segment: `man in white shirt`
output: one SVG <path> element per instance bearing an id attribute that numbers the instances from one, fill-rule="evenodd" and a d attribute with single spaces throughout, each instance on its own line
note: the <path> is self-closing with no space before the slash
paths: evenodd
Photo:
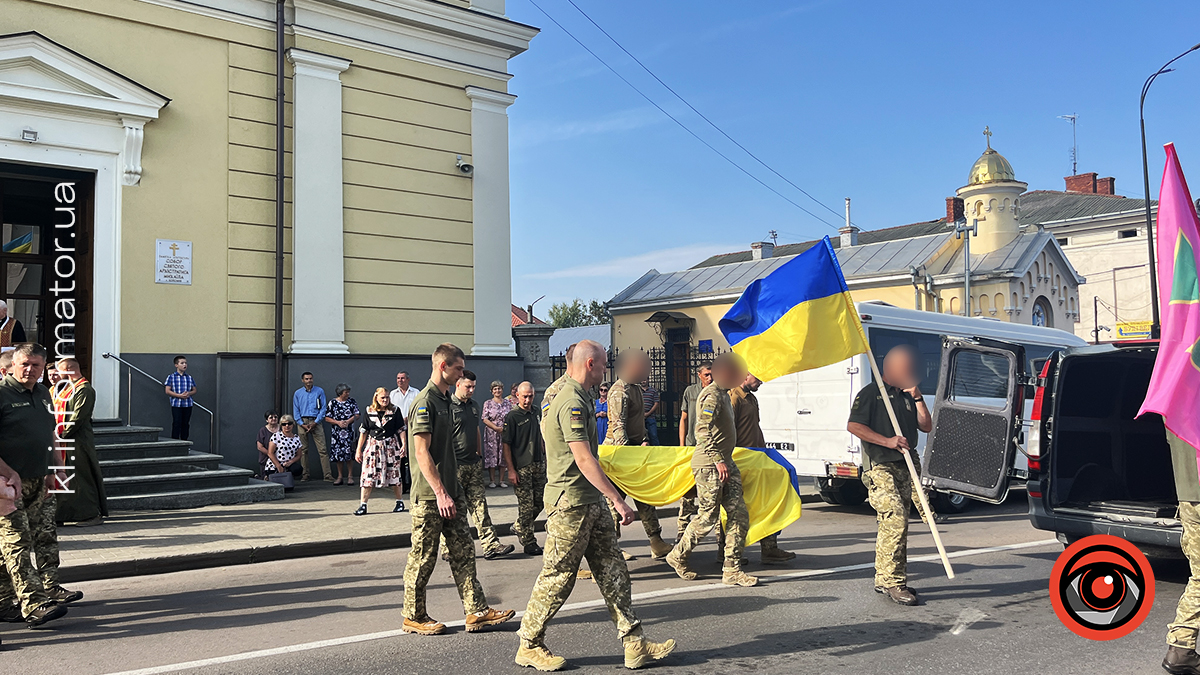
<path id="1" fill-rule="evenodd" d="M 391 402 L 401 413 L 407 422 L 413 402 L 420 392 L 415 388 L 410 386 L 410 379 L 407 371 L 400 371 L 396 376 L 397 388 L 392 390 L 389 395 Z M 409 462 L 401 461 L 401 475 L 404 493 L 408 491 L 411 485 L 411 476 Z"/>

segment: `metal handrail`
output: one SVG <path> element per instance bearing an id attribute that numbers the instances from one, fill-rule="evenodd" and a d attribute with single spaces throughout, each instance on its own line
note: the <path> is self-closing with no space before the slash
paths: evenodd
<path id="1" fill-rule="evenodd" d="M 127 409 L 129 413 L 129 421 L 132 425 L 132 373 L 136 371 L 157 385 L 164 386 L 157 378 L 111 352 L 104 352 L 102 356 L 116 361 L 128 367 L 127 390 Z M 193 400 L 193 406 L 199 408 L 210 415 L 210 448 L 213 454 L 218 454 L 218 442 L 215 433 L 215 416 L 212 410 Z"/>

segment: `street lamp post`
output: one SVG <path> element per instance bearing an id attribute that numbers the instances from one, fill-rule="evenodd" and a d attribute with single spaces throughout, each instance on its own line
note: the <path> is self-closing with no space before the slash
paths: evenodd
<path id="1" fill-rule="evenodd" d="M 1159 75 L 1172 71 L 1170 65 L 1184 56 L 1200 48 L 1200 42 L 1169 61 L 1146 80 L 1141 93 L 1139 110 L 1143 163 L 1147 242 L 1149 257 L 1151 302 L 1152 314 L 1151 339 L 1158 339 L 1160 335 L 1160 310 L 1158 301 L 1157 282 L 1157 273 L 1155 261 L 1155 243 L 1150 202 L 1150 189 L 1144 117 L 1144 104 L 1146 96 L 1152 84 Z"/>
<path id="2" fill-rule="evenodd" d="M 956 239 L 964 239 L 964 294 L 965 298 L 964 307 L 964 316 L 969 317 L 971 316 L 972 301 L 970 287 L 970 237 L 977 235 L 978 230 L 977 223 L 977 219 L 973 219 L 971 226 L 968 227 L 965 219 L 955 223 L 955 229 Z"/>

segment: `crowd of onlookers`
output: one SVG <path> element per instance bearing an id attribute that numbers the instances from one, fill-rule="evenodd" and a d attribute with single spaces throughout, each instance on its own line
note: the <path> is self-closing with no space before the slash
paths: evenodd
<path id="1" fill-rule="evenodd" d="M 294 392 L 290 414 L 268 409 L 264 415 L 264 424 L 257 433 L 258 477 L 283 484 L 289 490 L 299 483 L 316 479 L 316 466 L 310 467 L 310 452 L 315 448 L 323 481 L 336 485 L 357 485 L 360 489 L 360 515 L 366 512 L 366 504 L 373 489 L 392 488 L 396 498 L 395 512 L 405 511 L 402 495 L 408 491 L 412 483 L 405 430 L 410 407 L 420 390 L 411 384 L 409 372 L 398 372 L 395 389 L 377 388 L 365 408 L 358 403 L 347 384 L 337 383 L 330 398 L 309 371 L 301 375 L 302 386 Z M 502 440 L 505 419 L 518 405 L 517 393 L 519 381 L 508 385 L 498 380 L 490 382 L 490 396 L 481 404 L 481 451 L 488 489 L 510 488 Z M 166 383 L 174 411 L 186 409 L 196 385 L 186 374 L 186 359 L 181 361 Z M 652 445 L 659 444 L 656 417 L 660 407 L 659 392 L 647 383 L 645 387 L 647 434 Z M 600 385 L 596 405 L 598 433 L 602 439 L 608 431 L 607 383 Z M 174 427 L 172 436 L 187 439 L 186 417 L 181 428 Z M 330 426 L 327 439 L 325 425 Z"/>

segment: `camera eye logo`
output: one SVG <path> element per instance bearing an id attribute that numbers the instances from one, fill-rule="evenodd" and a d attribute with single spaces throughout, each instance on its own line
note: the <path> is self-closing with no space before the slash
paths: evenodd
<path id="1" fill-rule="evenodd" d="M 1143 622 L 1153 605 L 1154 591 L 1154 576 L 1146 557 L 1134 546 L 1121 538 L 1109 535 L 1093 535 L 1080 540 L 1068 547 L 1057 559 L 1050 578 L 1050 596 L 1056 615 L 1067 628 L 1082 637 L 1094 640 L 1113 640 L 1127 635 Z"/>

